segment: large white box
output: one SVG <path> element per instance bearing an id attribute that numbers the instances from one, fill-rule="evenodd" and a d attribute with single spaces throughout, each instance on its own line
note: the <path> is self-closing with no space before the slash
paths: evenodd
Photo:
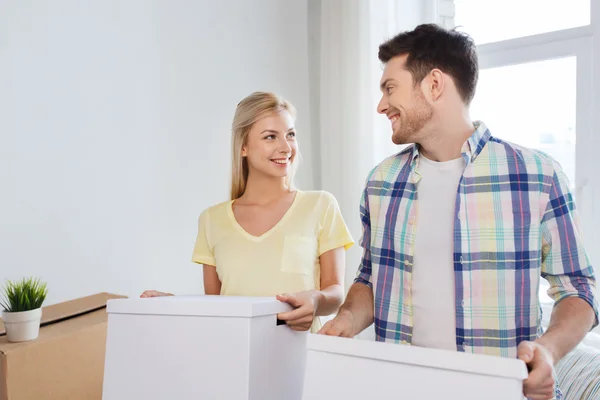
<path id="1" fill-rule="evenodd" d="M 308 338 L 305 382 L 303 400 L 321 400 L 342 399 L 346 400 L 383 399 L 408 399 L 431 400 L 435 399 L 480 400 L 523 400 L 522 383 L 527 376 L 526 364 L 520 360 L 417 347 L 413 346 L 310 334 Z"/>
<path id="2" fill-rule="evenodd" d="M 217 296 L 175 296 L 154 298 L 109 300 L 107 304 L 108 320 L 103 393 L 103 400 L 163 400 L 167 399 L 188 400 L 301 400 L 303 381 L 305 369 L 307 332 L 297 332 L 278 322 L 277 313 L 291 310 L 289 305 L 270 298 Z"/>

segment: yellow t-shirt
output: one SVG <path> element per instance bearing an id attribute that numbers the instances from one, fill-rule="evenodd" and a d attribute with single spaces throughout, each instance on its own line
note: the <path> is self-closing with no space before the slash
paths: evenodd
<path id="1" fill-rule="evenodd" d="M 200 215 L 198 233 L 192 260 L 196 263 L 216 266 L 216 271 L 221 282 L 221 295 L 248 296 L 273 296 L 283 293 L 291 293 L 314 289 L 320 290 L 320 268 L 319 255 L 338 247 L 350 248 L 354 242 L 340 212 L 336 199 L 329 193 L 322 191 L 298 191 L 291 206 L 279 222 L 272 228 L 261 236 L 254 236 L 246 232 L 238 223 L 233 214 L 232 201 L 223 202 L 207 209 Z M 320 329 L 321 323 L 318 318 L 313 322 L 312 331 Z"/>

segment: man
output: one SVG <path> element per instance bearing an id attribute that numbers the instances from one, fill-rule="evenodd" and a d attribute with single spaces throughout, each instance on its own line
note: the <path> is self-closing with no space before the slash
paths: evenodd
<path id="1" fill-rule="evenodd" d="M 548 399 L 554 396 L 553 366 L 578 343 L 590 329 L 598 323 L 593 270 L 585 254 L 577 216 L 567 180 L 559 165 L 550 156 L 495 138 L 482 122 L 471 122 L 469 115 L 469 105 L 474 96 L 478 77 L 478 64 L 475 45 L 467 35 L 433 25 L 421 25 L 413 31 L 402 33 L 379 46 L 379 58 L 385 65 L 381 83 L 382 97 L 377 111 L 390 119 L 394 144 L 415 144 L 379 164 L 369 175 L 361 202 L 363 256 L 356 279 L 336 317 L 325 325 L 319 333 L 351 338 L 375 322 L 376 340 L 507 357 L 517 357 L 528 364 L 530 374 L 524 385 L 524 394 L 531 399 Z M 551 284 L 548 294 L 556 301 L 549 328 L 542 333 L 538 289 L 541 277 Z"/>

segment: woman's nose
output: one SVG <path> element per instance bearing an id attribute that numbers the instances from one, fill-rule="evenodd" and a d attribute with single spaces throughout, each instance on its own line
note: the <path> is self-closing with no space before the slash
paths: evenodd
<path id="1" fill-rule="evenodd" d="M 288 141 L 284 139 L 280 145 L 280 147 L 279 151 L 282 153 L 290 153 L 291 151 L 291 147 Z"/>

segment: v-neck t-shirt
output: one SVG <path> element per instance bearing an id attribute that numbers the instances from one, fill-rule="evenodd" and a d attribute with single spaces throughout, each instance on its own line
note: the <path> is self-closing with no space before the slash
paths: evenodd
<path id="1" fill-rule="evenodd" d="M 283 293 L 291 293 L 313 289 L 320 290 L 320 256 L 327 251 L 341 247 L 348 249 L 354 242 L 341 214 L 337 201 L 330 193 L 323 191 L 302 191 L 298 190 L 290 207 L 276 225 L 260 236 L 251 235 L 240 226 L 233 213 L 233 200 L 218 204 L 207 209 L 200 215 L 197 239 L 194 248 L 192 261 L 196 263 L 215 266 L 221 285 L 221 295 L 244 296 L 273 296 Z M 313 324 L 313 331 L 321 326 L 317 319 L 317 325 Z"/>

